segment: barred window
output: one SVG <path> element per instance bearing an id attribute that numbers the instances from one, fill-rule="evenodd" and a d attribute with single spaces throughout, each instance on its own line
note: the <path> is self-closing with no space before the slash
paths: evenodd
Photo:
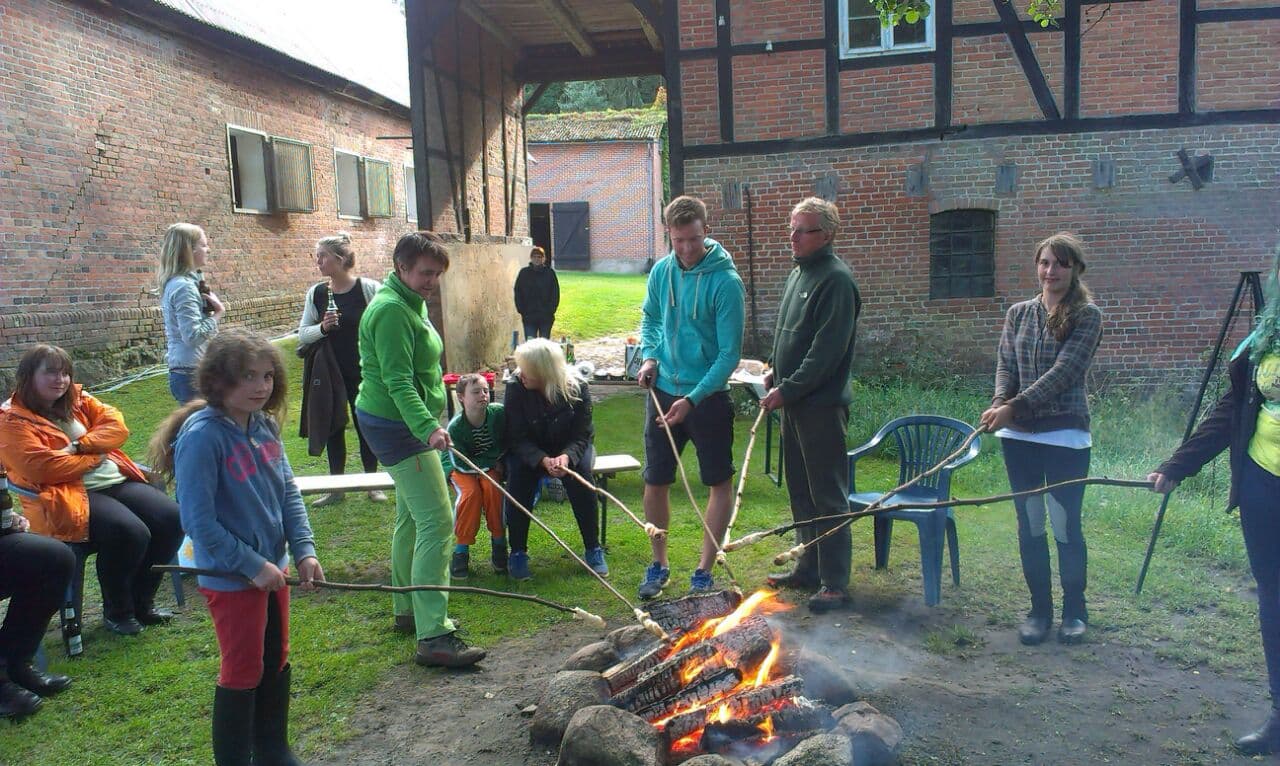
<path id="1" fill-rule="evenodd" d="M 995 210 L 963 209 L 940 212 L 930 217 L 930 299 L 989 297 L 994 295 L 994 266 Z"/>
<path id="2" fill-rule="evenodd" d="M 334 149 L 335 187 L 339 217 L 353 219 L 390 217 L 393 213 L 394 205 L 391 187 L 390 163 L 341 150 Z"/>

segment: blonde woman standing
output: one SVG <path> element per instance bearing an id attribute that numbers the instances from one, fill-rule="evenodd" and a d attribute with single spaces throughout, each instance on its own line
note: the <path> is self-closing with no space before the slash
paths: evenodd
<path id="1" fill-rule="evenodd" d="M 210 251 L 208 238 L 200 227 L 189 223 L 175 223 L 168 228 L 163 240 L 156 283 L 161 293 L 161 307 L 166 338 L 166 363 L 169 369 L 169 385 L 171 393 L 180 404 L 184 404 L 197 396 L 193 382 L 195 368 L 209 340 L 217 333 L 219 321 L 226 311 L 218 297 L 204 286 L 201 271 L 205 265 Z"/>

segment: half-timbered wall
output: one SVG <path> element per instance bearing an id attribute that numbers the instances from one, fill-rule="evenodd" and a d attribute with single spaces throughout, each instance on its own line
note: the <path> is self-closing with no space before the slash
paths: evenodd
<path id="1" fill-rule="evenodd" d="M 463 13 L 450 13 L 428 26 L 435 31 L 415 49 L 411 38 L 410 66 L 421 64 L 421 80 L 411 78 L 411 87 L 420 88 L 425 145 L 415 165 L 427 167 L 420 183 L 419 207 L 431 230 L 462 233 L 469 236 L 526 237 L 528 233 L 525 153 L 522 117 L 522 89 L 512 76 L 517 56 Z"/>
<path id="2" fill-rule="evenodd" d="M 672 168 L 673 187 L 707 198 L 716 228 L 747 281 L 754 270 L 757 313 L 747 341 L 771 339 L 779 291 L 791 264 L 786 230 L 789 207 L 811 193 L 836 199 L 844 221 L 836 251 L 852 265 L 864 293 L 861 348 L 875 365 L 924 347 L 952 349 L 949 365 L 988 370 L 1005 309 L 1036 292 L 1031 247 L 1049 233 L 1068 229 L 1084 237 L 1090 252 L 1087 279 L 1109 321 L 1097 368 L 1125 379 L 1180 377 L 1200 368 L 1202 351 L 1211 344 L 1241 269 L 1264 269 L 1280 236 L 1280 60 L 1273 55 L 1280 33 L 1280 7 L 1230 0 L 1158 0 L 1101 4 L 1067 0 L 1057 26 L 1043 29 L 1000 0 L 937 0 L 934 50 L 841 60 L 835 0 L 784 3 L 773 0 L 683 1 L 668 39 L 678 38 L 678 85 L 673 87 Z M 930 299 L 930 215 L 963 207 L 996 211 L 995 291 L 990 297 Z M 1212 176 L 1197 190 L 1186 176 L 1170 181 L 1184 166 L 1176 153 L 1185 149 L 1189 159 L 1212 155 Z M 749 203 L 755 253 L 747 257 Z"/>

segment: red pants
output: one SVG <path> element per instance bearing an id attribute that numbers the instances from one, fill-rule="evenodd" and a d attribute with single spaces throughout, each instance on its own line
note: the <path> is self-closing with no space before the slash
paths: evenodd
<path id="1" fill-rule="evenodd" d="M 289 590 L 288 586 L 271 593 L 252 588 L 236 591 L 217 591 L 204 588 L 199 589 L 208 604 L 218 642 L 221 659 L 218 685 L 229 689 L 246 690 L 258 687 L 268 666 L 273 674 L 282 670 L 287 662 L 289 649 Z"/>
<path id="2" fill-rule="evenodd" d="M 473 545 L 479 527 L 481 510 L 483 510 L 486 524 L 492 538 L 501 538 L 505 536 L 503 524 L 503 495 L 495 485 L 477 474 L 462 473 L 456 470 L 450 473 L 450 478 L 458 493 L 455 509 L 455 522 L 454 531 L 457 544 Z M 492 478 L 500 481 L 495 470 L 491 469 L 486 473 Z"/>

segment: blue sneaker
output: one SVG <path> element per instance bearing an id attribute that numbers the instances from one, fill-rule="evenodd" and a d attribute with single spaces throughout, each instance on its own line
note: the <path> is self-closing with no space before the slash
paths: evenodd
<path id="1" fill-rule="evenodd" d="M 593 571 L 602 576 L 609 576 L 609 570 L 605 558 L 603 547 L 595 547 L 584 552 L 584 560 Z"/>
<path id="2" fill-rule="evenodd" d="M 695 569 L 690 579 L 690 593 L 698 593 L 711 591 L 714 587 L 714 581 L 712 575 L 708 570 L 700 569 Z"/>
<path id="3" fill-rule="evenodd" d="M 641 599 L 648 600 L 660 596 L 669 579 L 670 569 L 657 562 L 652 562 L 646 569 L 643 581 L 638 590 L 638 595 Z"/>
<path id="4" fill-rule="evenodd" d="M 529 563 L 529 557 L 526 551 L 514 551 L 510 553 L 508 561 L 508 573 L 511 578 L 518 581 L 526 581 L 532 579 Z"/>

